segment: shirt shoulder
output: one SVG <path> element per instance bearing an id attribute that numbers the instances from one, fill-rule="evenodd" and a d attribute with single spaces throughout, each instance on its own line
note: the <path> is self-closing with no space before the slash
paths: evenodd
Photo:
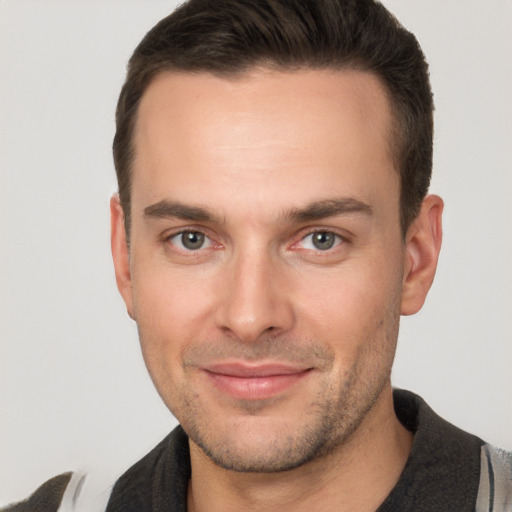
<path id="1" fill-rule="evenodd" d="M 481 448 L 481 459 L 480 482 L 475 512 L 512 512 L 512 453 L 495 447 L 489 444 L 484 444 Z"/>
<path id="2" fill-rule="evenodd" d="M 96 479 L 84 473 L 72 472 L 67 472 L 49 479 L 40 486 L 26 499 L 0 508 L 0 512 L 104 512 L 111 491 L 112 485 L 104 485 L 104 482 L 99 483 Z"/>

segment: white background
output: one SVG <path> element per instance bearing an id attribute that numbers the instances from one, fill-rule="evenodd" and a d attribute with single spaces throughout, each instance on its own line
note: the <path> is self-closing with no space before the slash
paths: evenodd
<path id="1" fill-rule="evenodd" d="M 115 286 L 109 248 L 108 198 L 116 188 L 110 149 L 114 128 L 114 110 L 128 56 L 145 32 L 174 6 L 174 1 L 114 1 L 0 0 L 0 341 L 0 504 L 23 497 L 52 475 L 71 469 L 90 471 L 107 484 L 156 444 L 175 423 L 152 387 L 140 356 L 135 326 L 127 316 Z M 442 416 L 494 443 L 512 450 L 512 200 L 512 2 L 508 0 L 434 0 L 390 0 L 385 3 L 418 38 L 430 62 L 436 102 L 435 173 L 432 189 L 446 200 L 445 240 L 436 282 L 423 312 L 403 321 L 393 384 L 420 392 Z"/>

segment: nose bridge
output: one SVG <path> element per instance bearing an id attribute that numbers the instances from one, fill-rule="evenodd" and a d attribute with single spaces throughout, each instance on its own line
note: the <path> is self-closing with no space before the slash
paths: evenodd
<path id="1" fill-rule="evenodd" d="M 283 288 L 283 269 L 278 258 L 267 247 L 255 243 L 245 245 L 234 252 L 233 256 L 224 273 L 223 278 L 221 300 L 218 306 L 217 317 L 218 327 L 229 331 L 239 339 L 245 342 L 255 341 L 263 334 L 271 332 L 276 333 L 289 329 L 293 320 L 291 305 L 286 298 L 286 292 Z"/>

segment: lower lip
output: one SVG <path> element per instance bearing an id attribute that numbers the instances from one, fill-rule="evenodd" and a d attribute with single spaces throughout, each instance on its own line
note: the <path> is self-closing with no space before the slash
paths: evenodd
<path id="1" fill-rule="evenodd" d="M 206 371 L 208 377 L 219 390 L 235 398 L 247 400 L 260 400 L 273 397 L 286 391 L 309 374 L 310 370 L 306 370 L 298 373 L 265 376 L 259 377 L 241 377 L 214 373 Z"/>

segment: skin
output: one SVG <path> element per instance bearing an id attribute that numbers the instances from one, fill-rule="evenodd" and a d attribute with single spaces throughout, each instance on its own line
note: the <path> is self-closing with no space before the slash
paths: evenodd
<path id="1" fill-rule="evenodd" d="M 412 435 L 403 428 L 394 414 L 390 378 L 401 314 L 413 314 L 421 308 L 434 276 L 441 240 L 442 199 L 429 195 L 404 240 L 399 223 L 399 177 L 390 152 L 391 112 L 386 94 L 378 78 L 366 72 L 302 70 L 290 72 L 256 69 L 245 75 L 228 79 L 206 74 L 163 73 L 150 85 L 141 102 L 135 135 L 136 154 L 132 190 L 132 221 L 130 249 L 126 245 L 122 211 L 117 197 L 112 198 L 112 246 L 118 286 L 131 316 L 137 321 L 144 358 L 158 392 L 190 436 L 192 475 L 187 503 L 190 511 L 269 510 L 375 510 L 398 480 L 412 444 Z M 218 377 L 218 364 L 244 368 L 250 378 Z M 274 366 L 295 372 L 292 376 L 260 378 L 253 371 Z M 323 243 L 329 236 L 333 245 L 315 246 L 315 232 Z M 196 246 L 192 250 L 183 245 L 183 231 Z"/>

